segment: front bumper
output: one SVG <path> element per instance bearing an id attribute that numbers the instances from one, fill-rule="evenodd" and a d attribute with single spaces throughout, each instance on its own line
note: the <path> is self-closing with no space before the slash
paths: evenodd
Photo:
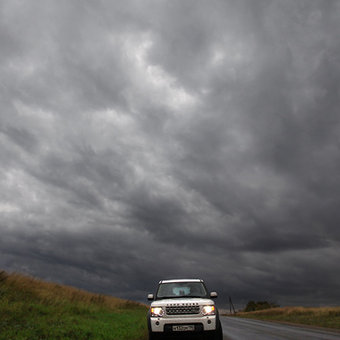
<path id="1" fill-rule="evenodd" d="M 195 325 L 195 331 L 212 331 L 216 329 L 216 314 L 211 316 L 185 317 L 150 317 L 150 327 L 152 332 L 171 332 L 173 325 Z"/>

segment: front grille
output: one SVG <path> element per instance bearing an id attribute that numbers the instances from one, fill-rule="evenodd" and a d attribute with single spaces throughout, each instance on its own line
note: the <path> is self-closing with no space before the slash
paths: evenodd
<path id="1" fill-rule="evenodd" d="M 192 314 L 199 314 L 200 312 L 200 307 L 195 305 L 191 306 L 186 305 L 184 306 L 176 306 L 166 307 L 166 314 L 169 315 L 175 315 Z"/>

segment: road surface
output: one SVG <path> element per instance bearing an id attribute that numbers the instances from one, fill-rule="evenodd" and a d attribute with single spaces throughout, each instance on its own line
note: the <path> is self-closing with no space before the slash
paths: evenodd
<path id="1" fill-rule="evenodd" d="M 318 329 L 275 323 L 255 320 L 220 316 L 224 336 L 223 340 L 284 340 L 288 339 L 295 340 L 305 339 L 312 340 L 324 340 L 340 340 L 340 333 Z"/>

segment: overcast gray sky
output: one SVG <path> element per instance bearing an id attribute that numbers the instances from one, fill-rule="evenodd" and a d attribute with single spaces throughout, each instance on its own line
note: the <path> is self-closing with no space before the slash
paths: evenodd
<path id="1" fill-rule="evenodd" d="M 159 279 L 178 277 L 201 277 L 211 290 L 217 290 L 221 296 L 220 304 L 226 304 L 228 294 L 240 305 L 250 300 L 268 299 L 282 304 L 323 305 L 339 303 L 340 261 L 340 0 L 268 0 L 188 1 L 184 0 L 86 1 L 29 1 L 5 0 L 0 3 L 0 192 L 0 268 L 130 299 L 143 300 L 147 293 L 154 290 Z"/>

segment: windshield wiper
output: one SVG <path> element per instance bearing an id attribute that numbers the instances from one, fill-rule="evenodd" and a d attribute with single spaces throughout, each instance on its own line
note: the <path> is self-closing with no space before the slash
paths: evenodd
<path id="1" fill-rule="evenodd" d="M 171 299 L 176 298 L 180 298 L 183 296 L 158 296 L 157 299 Z"/>
<path id="2" fill-rule="evenodd" d="M 205 296 L 200 296 L 196 295 L 198 296 L 193 295 L 189 295 L 184 297 L 197 298 L 205 298 Z"/>
<path id="3" fill-rule="evenodd" d="M 201 296 L 187 295 L 176 296 L 178 295 L 174 296 L 166 296 L 156 297 L 159 299 L 167 299 L 182 298 L 205 298 L 205 296 Z"/>

